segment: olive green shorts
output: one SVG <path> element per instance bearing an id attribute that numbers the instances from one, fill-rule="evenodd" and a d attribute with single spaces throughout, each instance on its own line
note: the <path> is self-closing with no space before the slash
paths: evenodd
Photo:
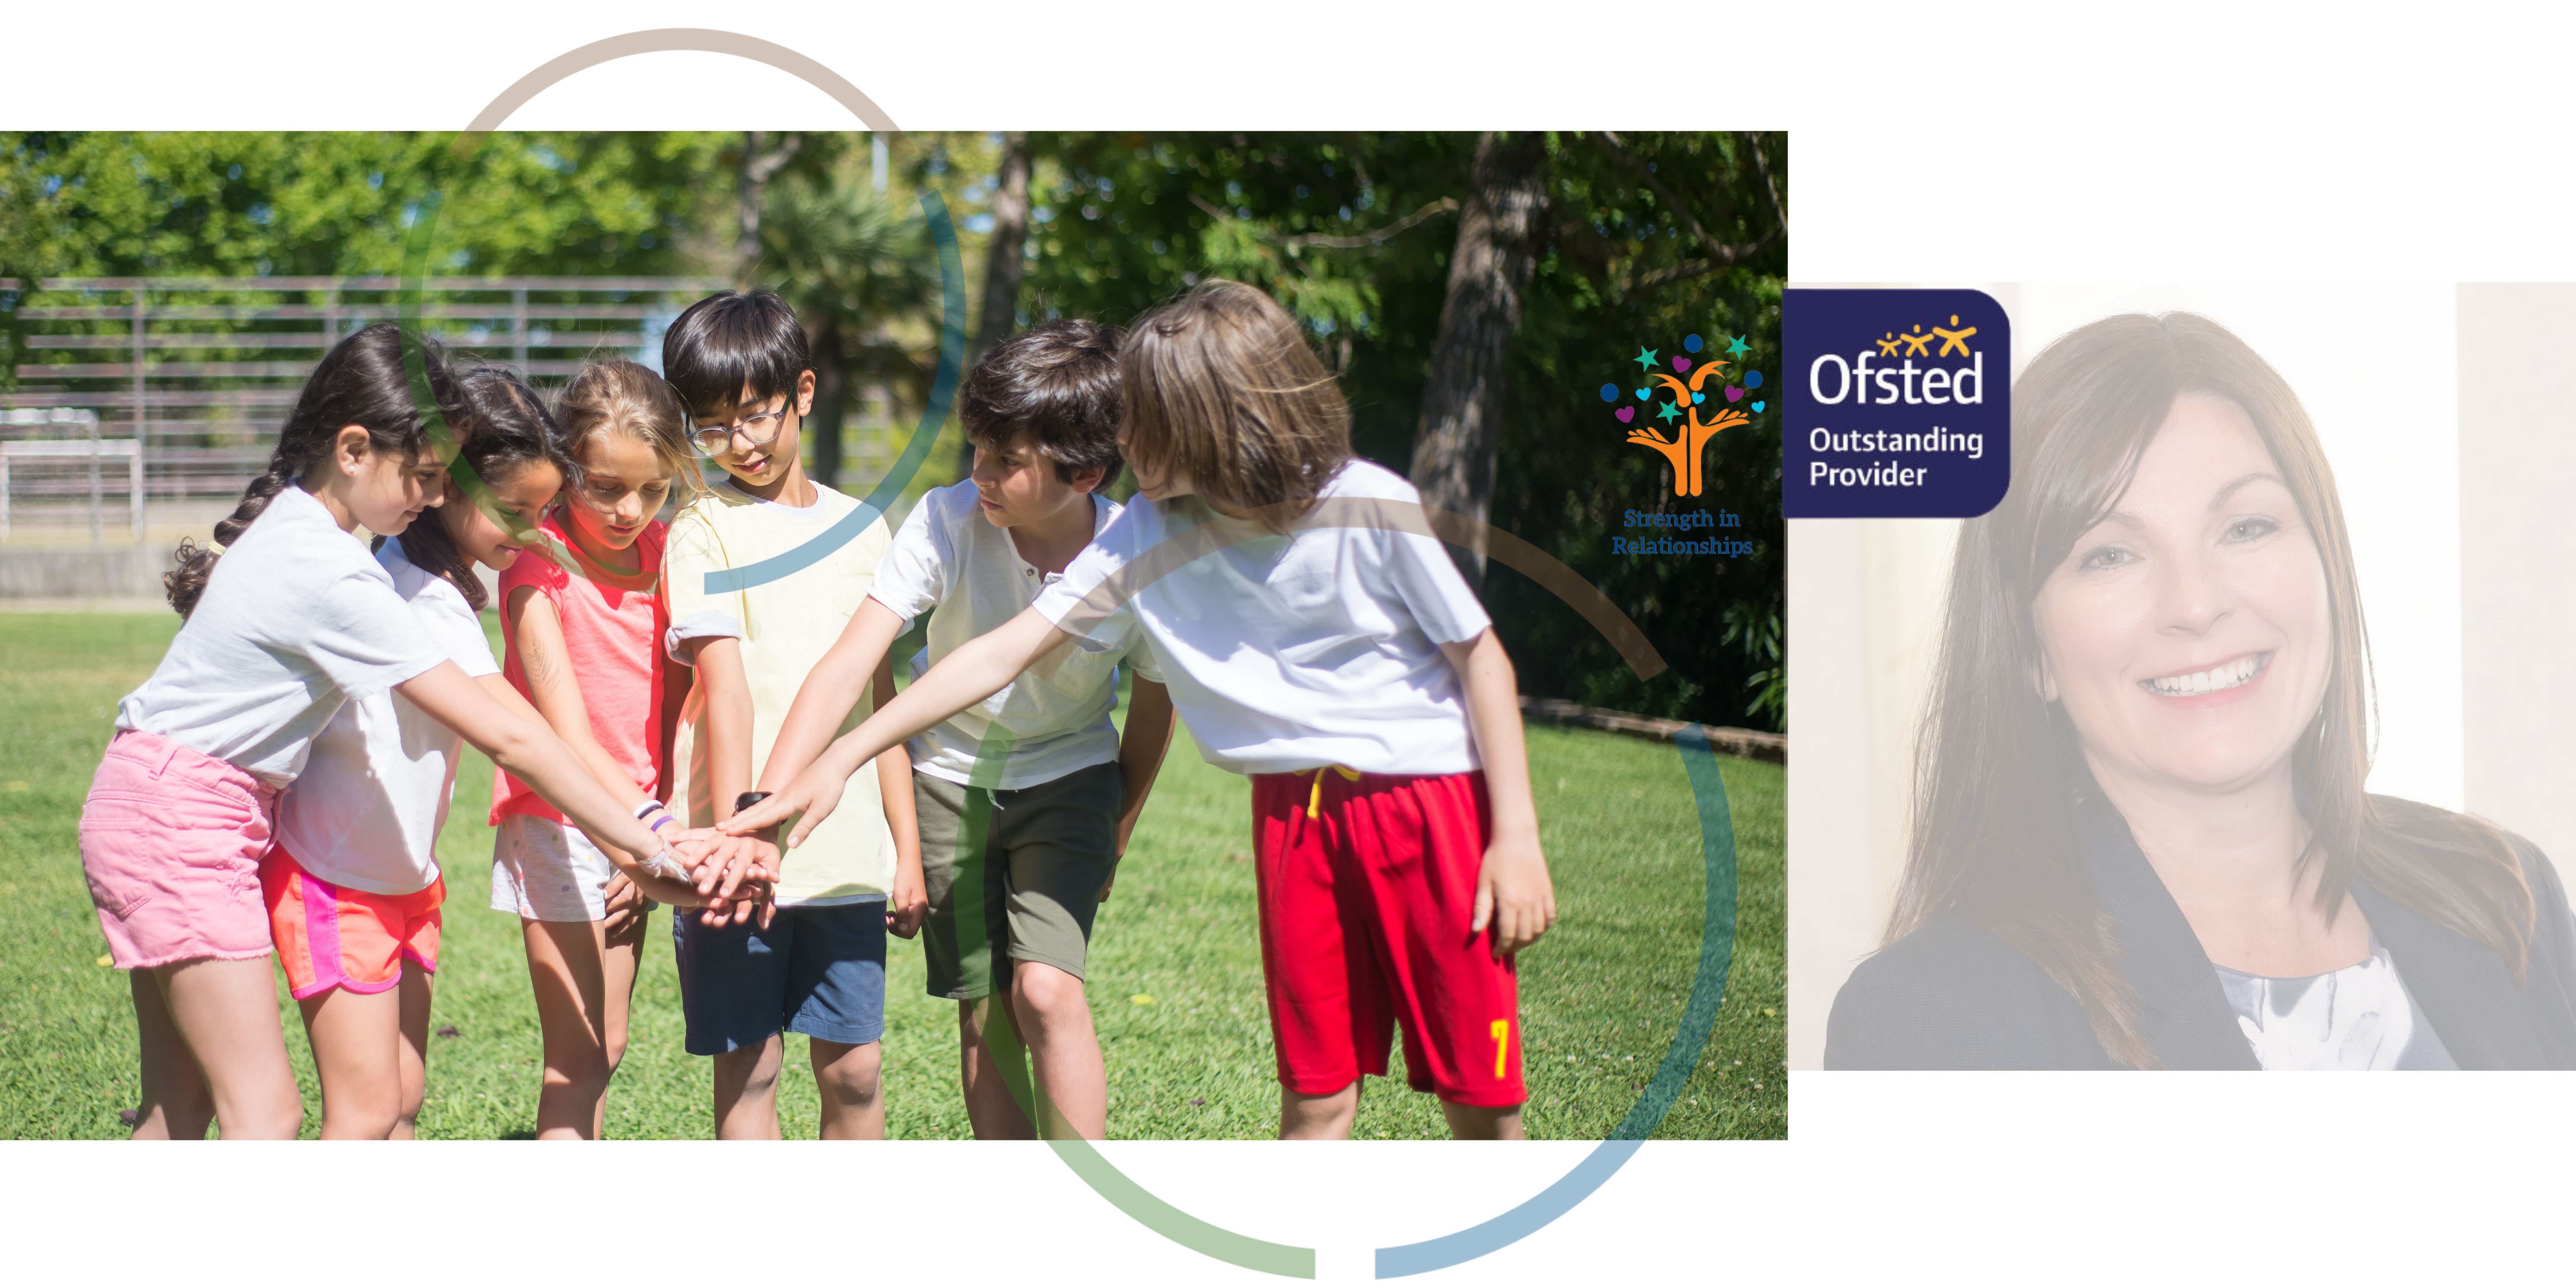
<path id="1" fill-rule="evenodd" d="M 915 772 L 914 783 L 929 913 L 923 936 L 930 996 L 966 1000 L 988 996 L 1013 961 L 1040 962 L 1081 978 L 1099 893 L 1114 869 L 1117 822 L 1124 805 L 1122 776 L 1115 763 L 1104 762 L 1025 789 L 990 791 Z"/>

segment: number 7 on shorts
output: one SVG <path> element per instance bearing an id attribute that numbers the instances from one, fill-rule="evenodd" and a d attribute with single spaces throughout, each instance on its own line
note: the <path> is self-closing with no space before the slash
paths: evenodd
<path id="1" fill-rule="evenodd" d="M 1509 1019 L 1496 1019 L 1491 1022 L 1490 1031 L 1496 1047 L 1494 1077 L 1499 1080 L 1505 1076 L 1510 1023 Z"/>

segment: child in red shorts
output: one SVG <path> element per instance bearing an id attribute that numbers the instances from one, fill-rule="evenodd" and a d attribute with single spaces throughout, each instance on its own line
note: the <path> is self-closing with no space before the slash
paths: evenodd
<path id="1" fill-rule="evenodd" d="M 1254 288 L 1214 280 L 1139 320 L 1119 356 L 1126 416 L 1119 437 L 1144 501 L 1129 505 L 1018 618 L 957 650 L 828 751 L 787 790 L 733 820 L 725 830 L 746 833 L 804 812 L 793 841 L 833 807 L 839 783 L 875 753 L 989 695 L 1060 648 L 1126 648 L 1141 630 L 1166 678 L 1171 700 L 1209 763 L 1252 776 L 1262 953 L 1282 1083 L 1282 1137 L 1347 1137 L 1363 1073 L 1385 1074 L 1391 1030 L 1402 1029 L 1410 1084 L 1439 1095 L 1455 1136 L 1518 1138 L 1524 1089 L 1513 955 L 1543 934 L 1556 915 L 1531 801 L 1513 671 L 1480 606 L 1429 528 L 1416 491 L 1401 477 L 1350 454 L 1347 405 L 1286 311 Z"/>

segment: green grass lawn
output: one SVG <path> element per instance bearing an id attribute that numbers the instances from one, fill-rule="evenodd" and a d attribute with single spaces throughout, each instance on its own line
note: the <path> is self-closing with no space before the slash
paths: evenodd
<path id="1" fill-rule="evenodd" d="M 105 948 L 78 864 L 76 821 L 120 697 L 151 671 L 178 624 L 171 615 L 0 615 L 0 709 L 11 735 L 0 743 L 0 1138 L 114 1138 L 137 1098 L 133 1017 L 125 978 L 101 963 Z M 1624 1116 L 1670 1045 L 1696 962 L 1703 891 L 1701 836 L 1684 769 L 1673 747 L 1607 734 L 1533 727 L 1530 765 L 1562 920 L 1520 963 L 1531 1135 L 1599 1139 Z M 1205 765 L 1179 736 L 1095 930 L 1089 991 L 1109 1066 L 1111 1133 L 1126 1138 L 1265 1138 L 1274 1134 L 1277 1101 L 1253 910 L 1248 792 L 1242 780 Z M 428 1096 L 418 1127 L 425 1138 L 509 1138 L 531 1133 L 538 1087 L 540 1040 L 515 917 L 489 910 L 489 762 L 470 754 L 440 848 L 450 891 L 432 1029 Z M 1710 1044 L 1658 1135 L 1676 1138 L 1784 1138 L 1787 1128 L 1783 1049 L 1783 769 L 1721 757 L 1738 842 L 1740 919 L 1729 986 Z M 684 1055 L 667 913 L 657 914 L 637 995 L 631 1044 L 608 1100 L 608 1134 L 629 1139 L 711 1137 L 708 1062 Z M 884 1072 L 890 1134 L 900 1139 L 968 1136 L 955 1076 L 954 1003 L 927 998 L 918 943 L 893 941 Z M 1398 1076 L 1367 1081 L 1356 1134 L 1366 1139 L 1445 1135 L 1436 1101 L 1405 1088 Z M 791 1035 L 781 1113 L 788 1135 L 811 1135 L 817 1108 L 802 1038 Z M 280 983 L 279 999 L 313 1128 L 321 1105 L 299 1020 Z"/>

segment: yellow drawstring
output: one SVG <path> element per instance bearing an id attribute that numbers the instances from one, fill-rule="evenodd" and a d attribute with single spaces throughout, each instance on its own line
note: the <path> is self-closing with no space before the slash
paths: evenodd
<path id="1" fill-rule="evenodd" d="M 1361 772 L 1338 764 L 1333 764 L 1316 770 L 1308 809 L 1309 819 L 1319 818 L 1321 789 L 1324 775 L 1327 770 L 1338 773 L 1347 781 L 1357 782 L 1361 776 Z"/>

